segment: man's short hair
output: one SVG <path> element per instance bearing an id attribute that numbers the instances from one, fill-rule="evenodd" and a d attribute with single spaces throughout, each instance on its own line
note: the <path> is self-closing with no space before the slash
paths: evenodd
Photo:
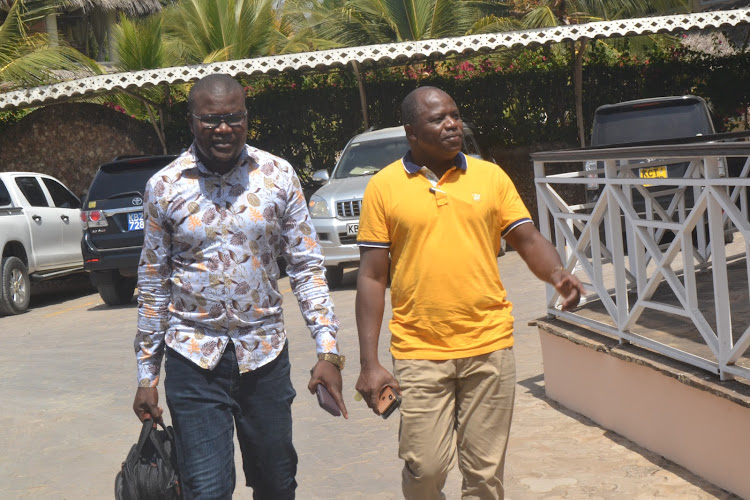
<path id="1" fill-rule="evenodd" d="M 444 92 L 440 89 L 433 86 L 422 86 L 424 87 L 419 87 L 408 94 L 401 103 L 401 120 L 403 125 L 412 124 L 417 120 L 419 113 L 417 97 L 423 92 L 432 91 Z"/>
<path id="2" fill-rule="evenodd" d="M 212 74 L 202 78 L 195 83 L 191 89 L 188 96 L 188 108 L 191 113 L 194 111 L 196 98 L 200 93 L 208 91 L 221 91 L 229 93 L 237 89 L 244 92 L 243 88 L 234 78 L 227 74 Z"/>

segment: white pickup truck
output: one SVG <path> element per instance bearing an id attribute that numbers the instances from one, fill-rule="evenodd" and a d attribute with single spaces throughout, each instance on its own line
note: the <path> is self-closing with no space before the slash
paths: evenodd
<path id="1" fill-rule="evenodd" d="M 0 248 L 3 252 L 0 267 L 0 315 L 21 314 L 28 308 L 30 297 L 30 280 L 41 280 L 59 277 L 83 270 L 81 247 L 82 229 L 80 218 L 81 200 L 58 180 L 48 175 L 24 172 L 0 172 Z"/>

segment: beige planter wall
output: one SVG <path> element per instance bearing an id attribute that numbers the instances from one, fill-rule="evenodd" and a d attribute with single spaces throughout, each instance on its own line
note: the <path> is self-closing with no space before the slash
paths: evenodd
<path id="1" fill-rule="evenodd" d="M 748 395 L 731 390 L 737 383 L 716 383 L 710 375 L 702 375 L 687 367 L 684 372 L 653 360 L 653 356 L 643 357 L 633 353 L 631 345 L 622 349 L 580 337 L 570 332 L 540 325 L 546 392 L 548 397 L 644 447 L 667 458 L 701 476 L 720 487 L 746 498 L 750 498 L 750 483 L 747 479 L 747 472 L 750 468 L 750 411 Z"/>

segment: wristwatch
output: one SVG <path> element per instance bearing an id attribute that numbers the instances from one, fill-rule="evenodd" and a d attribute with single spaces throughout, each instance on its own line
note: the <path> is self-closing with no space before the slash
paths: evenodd
<path id="1" fill-rule="evenodd" d="M 326 361 L 330 362 L 336 366 L 339 370 L 343 370 L 345 363 L 345 356 L 332 353 L 319 353 L 317 358 L 321 361 Z"/>

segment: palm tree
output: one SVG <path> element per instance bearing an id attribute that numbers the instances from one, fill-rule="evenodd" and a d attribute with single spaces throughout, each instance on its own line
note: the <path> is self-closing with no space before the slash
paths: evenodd
<path id="1" fill-rule="evenodd" d="M 284 11 L 297 36 L 296 40 L 304 40 L 308 45 L 308 50 L 315 50 L 339 47 L 359 46 L 460 36 L 489 31 L 501 31 L 515 22 L 504 17 L 509 11 L 507 5 L 481 1 L 447 0 L 298 0 L 286 0 Z M 352 61 L 353 69 L 357 78 L 365 128 L 369 128 L 368 109 L 362 74 L 358 62 Z"/>
<path id="2" fill-rule="evenodd" d="M 4 21 L 0 27 L 0 90 L 11 90 L 15 88 L 28 86 L 32 87 L 53 82 L 62 79 L 60 73 L 72 73 L 77 76 L 102 73 L 101 68 L 92 60 L 72 48 L 62 45 L 53 45 L 46 34 L 40 33 L 29 34 L 28 27 L 54 12 L 60 4 L 55 0 L 17 0 L 10 8 Z"/>
<path id="3" fill-rule="evenodd" d="M 119 25 L 115 27 L 113 32 L 115 58 L 118 69 L 122 71 L 136 71 L 146 69 L 153 69 L 181 64 L 169 51 L 163 37 L 163 18 L 160 13 L 146 18 L 137 20 L 122 19 Z M 125 91 L 124 95 L 118 94 L 115 101 L 130 114 L 147 114 L 161 143 L 163 150 L 166 154 L 167 149 L 162 117 L 161 113 L 154 111 L 160 109 L 162 103 L 169 100 L 170 90 L 168 85 L 162 89 L 158 87 L 142 88 L 136 91 Z"/>
<path id="4" fill-rule="evenodd" d="M 532 1 L 516 0 L 517 9 L 527 9 L 521 21 L 522 25 L 527 28 L 536 28 L 575 24 L 598 21 L 634 18 L 655 14 L 665 14 L 689 11 L 689 0 L 658 0 L 654 1 L 636 0 L 540 0 Z M 576 115 L 580 143 L 583 148 L 586 142 L 583 116 L 582 79 L 583 58 L 588 40 L 584 38 L 578 41 L 570 43 L 571 58 L 574 62 L 574 84 Z M 652 41 L 658 40 L 659 35 L 649 37 Z"/>
<path id="5" fill-rule="evenodd" d="M 183 0 L 164 10 L 164 28 L 166 39 L 172 51 L 186 63 L 205 63 L 249 58 L 269 55 L 275 47 L 286 39 L 277 29 L 278 24 L 276 19 L 273 0 Z"/>
<path id="6" fill-rule="evenodd" d="M 296 5 L 295 10 L 304 14 L 298 30 L 307 27 L 312 33 L 313 44 L 318 48 L 326 48 L 338 46 L 357 46 L 468 35 L 473 33 L 500 30 L 499 25 L 508 22 L 504 16 L 510 11 L 505 5 L 486 2 L 472 2 L 461 0 L 407 0 L 403 1 L 361 0 L 300 0 Z"/>

